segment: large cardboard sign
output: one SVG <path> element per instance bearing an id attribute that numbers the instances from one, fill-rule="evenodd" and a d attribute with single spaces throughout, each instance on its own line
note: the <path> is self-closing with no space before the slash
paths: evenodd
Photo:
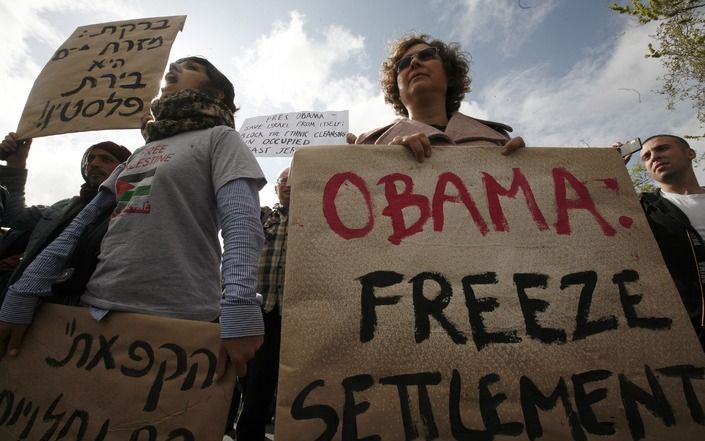
<path id="1" fill-rule="evenodd" d="M 456 147 L 434 148 L 433 156 L 419 165 L 403 147 L 352 146 L 344 148 L 300 149 L 295 155 L 291 174 L 292 198 L 289 225 L 280 376 L 276 423 L 276 441 L 343 440 L 631 440 L 705 440 L 705 358 L 646 221 L 619 155 L 611 149 L 524 149 L 506 158 L 496 148 Z"/>
<path id="2" fill-rule="evenodd" d="M 22 115 L 17 131 L 20 138 L 37 137 L 63 133 L 105 129 L 137 128 L 141 126 L 140 119 L 147 110 L 152 99 L 157 95 L 171 47 L 176 35 L 183 27 L 186 16 L 171 16 L 139 19 L 90 25 L 77 28 L 65 43 L 57 50 L 35 81 Z"/>
<path id="3" fill-rule="evenodd" d="M 283 113 L 249 118 L 244 121 L 239 131 L 243 139 L 255 156 L 264 157 L 291 157 L 299 146 L 304 146 L 346 144 L 346 137 L 349 120 L 348 111 L 328 111 L 324 112 L 312 111 L 301 111 L 299 112 Z"/>
<path id="4" fill-rule="evenodd" d="M 0 363 L 0 439 L 7 440 L 128 441 L 149 440 L 210 441 L 221 440 L 234 384 L 234 370 L 230 369 L 227 376 L 217 382 L 213 381 L 219 342 L 219 328 L 217 324 L 124 313 L 111 313 L 99 323 L 89 316 L 88 309 L 45 304 L 40 310 L 24 341 L 20 355 L 16 358 L 6 356 Z"/>

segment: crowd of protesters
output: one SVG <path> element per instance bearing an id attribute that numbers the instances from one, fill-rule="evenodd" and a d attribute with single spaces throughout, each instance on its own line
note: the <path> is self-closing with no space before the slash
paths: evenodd
<path id="1" fill-rule="evenodd" d="M 265 426 L 271 421 L 278 374 L 290 192 L 288 167 L 280 173 L 274 189 L 280 201 L 272 208 L 260 206 L 258 193 L 266 182 L 257 161 L 234 128 L 235 92 L 232 83 L 207 59 L 192 56 L 171 63 L 160 95 L 154 100 L 142 131 L 146 144 L 133 152 L 108 140 L 88 147 L 79 167 L 85 181 L 78 195 L 46 207 L 25 205 L 26 163 L 32 141 L 9 133 L 0 146 L 0 154 L 7 164 L 0 167 L 0 206 L 4 231 L 0 244 L 0 273 L 3 287 L 0 314 L 1 356 L 19 354 L 23 337 L 40 302 L 51 302 L 86 306 L 97 321 L 116 310 L 220 323 L 221 340 L 216 377 L 222 376 L 229 362 L 243 380 L 237 390 L 225 432 L 240 441 L 265 439 Z M 522 137 L 510 137 L 511 127 L 502 123 L 477 119 L 458 111 L 470 85 L 468 60 L 457 44 L 448 44 L 425 35 L 415 34 L 402 37 L 392 47 L 380 70 L 384 97 L 400 118 L 358 136 L 348 135 L 348 142 L 359 144 L 402 145 L 408 148 L 410 161 L 422 162 L 433 154 L 435 145 L 496 146 L 499 155 L 508 155 L 525 146 Z M 682 137 L 665 134 L 648 137 L 639 155 L 659 190 L 641 195 L 642 206 L 701 344 L 705 344 L 705 313 L 703 281 L 705 274 L 705 191 L 698 184 L 693 167 L 695 152 Z M 166 162 L 147 160 L 166 149 L 173 156 Z M 168 268 L 168 276 L 153 270 Z M 222 249 L 217 234 L 221 230 L 223 239 Z"/>

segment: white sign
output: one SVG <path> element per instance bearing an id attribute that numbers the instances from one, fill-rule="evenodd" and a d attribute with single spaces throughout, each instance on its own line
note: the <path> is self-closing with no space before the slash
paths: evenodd
<path id="1" fill-rule="evenodd" d="M 304 146 L 345 144 L 348 131 L 349 120 L 348 111 L 330 111 L 326 112 L 306 111 L 268 115 L 249 118 L 244 121 L 239 131 L 242 137 L 255 156 L 264 157 L 287 157 L 293 155 L 297 147 Z"/>

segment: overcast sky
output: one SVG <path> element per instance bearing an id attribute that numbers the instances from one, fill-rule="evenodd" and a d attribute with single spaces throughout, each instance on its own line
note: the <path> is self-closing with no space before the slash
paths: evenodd
<path id="1" fill-rule="evenodd" d="M 608 7 L 612 0 L 450 0 L 248 1 L 195 1 L 37 0 L 28 1 L 0 0 L 0 60 L 0 79 L 0 131 L 15 131 L 30 88 L 42 67 L 76 27 L 94 23 L 158 16 L 187 15 L 185 26 L 173 45 L 170 60 L 190 55 L 205 55 L 235 83 L 237 104 L 242 107 L 236 116 L 237 128 L 248 117 L 280 112 L 307 110 L 350 110 L 351 132 L 358 133 L 389 123 L 394 117 L 390 107 L 384 104 L 378 83 L 378 72 L 389 42 L 408 31 L 425 32 L 443 40 L 459 42 L 471 58 L 472 90 L 460 109 L 474 117 L 504 122 L 514 128 L 513 134 L 523 136 L 529 146 L 604 147 L 615 141 L 659 133 L 692 134 L 704 132 L 687 102 L 668 112 L 664 98 L 656 92 L 662 72 L 659 61 L 643 57 L 654 26 L 639 26 L 630 18 L 613 13 Z M 27 199 L 30 204 L 47 204 L 77 194 L 82 181 L 79 170 L 80 156 L 87 146 L 109 138 L 134 150 L 144 142 L 136 129 L 61 135 L 35 139 L 30 155 Z M 270 183 L 287 164 L 286 159 L 259 159 Z M 261 193 L 262 202 L 271 205 L 276 200 L 270 184 Z M 694 142 L 693 146 L 702 153 L 703 142 Z"/>

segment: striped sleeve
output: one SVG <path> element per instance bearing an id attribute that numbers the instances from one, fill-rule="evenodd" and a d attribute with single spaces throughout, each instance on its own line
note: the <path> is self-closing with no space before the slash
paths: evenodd
<path id="1" fill-rule="evenodd" d="M 256 295 L 258 260 L 264 239 L 260 218 L 259 196 L 256 182 L 251 179 L 236 179 L 222 186 L 217 193 L 218 216 L 221 224 L 224 246 L 222 269 L 224 284 L 224 296 L 221 302 L 221 316 L 220 321 L 222 338 L 233 338 L 265 334 L 261 312 L 260 301 Z"/>
<path id="2" fill-rule="evenodd" d="M 13 324 L 28 324 L 32 322 L 34 312 L 42 296 L 50 295 L 53 284 L 63 270 L 66 262 L 83 231 L 98 215 L 102 209 L 115 202 L 114 195 L 108 190 L 101 190 L 98 194 L 73 220 L 66 229 L 29 264 L 18 281 L 9 287 L 0 312 L 0 321 Z"/>

